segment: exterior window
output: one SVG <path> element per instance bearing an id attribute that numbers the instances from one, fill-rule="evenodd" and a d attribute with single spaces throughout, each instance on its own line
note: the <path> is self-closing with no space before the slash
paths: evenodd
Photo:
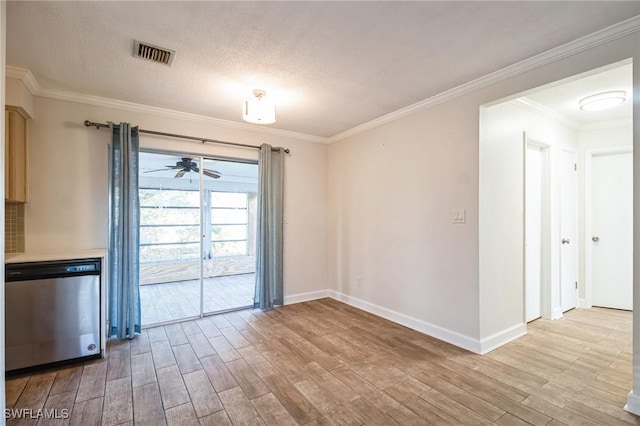
<path id="1" fill-rule="evenodd" d="M 248 198 L 246 193 L 237 193 L 211 192 L 210 197 L 211 213 L 210 211 L 211 223 L 211 247 L 210 252 L 211 257 L 242 255 L 248 255 L 247 241 L 248 227 Z"/>
<path id="2" fill-rule="evenodd" d="M 189 260 L 198 259 L 200 255 L 200 208 L 199 191 L 147 189 L 140 188 L 139 192 L 141 209 L 140 230 L 140 263 L 176 260 Z M 248 197 L 246 193 L 233 193 L 206 191 L 211 207 L 209 212 L 205 212 L 204 253 L 207 258 L 242 255 L 248 255 Z"/>
<path id="3" fill-rule="evenodd" d="M 199 191 L 145 189 L 139 190 L 141 208 L 140 229 L 140 263 L 156 261 L 198 259 L 200 251 L 199 242 L 200 226 L 199 209 Z"/>

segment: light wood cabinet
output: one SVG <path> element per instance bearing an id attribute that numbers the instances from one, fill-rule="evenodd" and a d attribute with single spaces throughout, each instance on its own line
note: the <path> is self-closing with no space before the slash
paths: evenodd
<path id="1" fill-rule="evenodd" d="M 27 170 L 28 136 L 28 120 L 16 109 L 8 107 L 5 110 L 5 202 L 26 203 L 28 199 Z"/>

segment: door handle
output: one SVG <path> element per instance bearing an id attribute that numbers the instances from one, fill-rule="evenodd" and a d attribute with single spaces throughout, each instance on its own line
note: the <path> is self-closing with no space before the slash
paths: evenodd
<path id="1" fill-rule="evenodd" d="M 593 236 L 592 239 L 593 242 L 599 242 L 599 237 L 597 236 Z"/>
<path id="2" fill-rule="evenodd" d="M 564 238 L 562 240 L 562 244 L 570 244 L 570 239 Z"/>

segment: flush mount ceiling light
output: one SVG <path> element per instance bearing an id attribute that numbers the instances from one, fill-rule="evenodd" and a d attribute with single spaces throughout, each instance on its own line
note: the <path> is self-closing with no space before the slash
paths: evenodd
<path id="1" fill-rule="evenodd" d="M 598 111 L 614 107 L 625 102 L 626 98 L 626 91 L 608 91 L 589 96 L 579 101 L 580 109 L 584 111 Z"/>
<path id="2" fill-rule="evenodd" d="M 243 119 L 249 123 L 260 124 L 270 124 L 276 122 L 276 117 L 275 104 L 266 97 L 266 91 L 257 89 L 253 91 L 253 97 L 245 101 L 243 105 Z"/>

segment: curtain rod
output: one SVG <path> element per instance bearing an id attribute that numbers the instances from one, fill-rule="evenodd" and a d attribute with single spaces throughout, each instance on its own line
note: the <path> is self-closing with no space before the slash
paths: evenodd
<path id="1" fill-rule="evenodd" d="M 185 139 L 199 141 L 203 143 L 214 143 L 256 149 L 260 149 L 260 147 L 258 146 L 238 143 L 223 141 L 212 139 L 189 136 L 170 133 L 147 130 L 142 129 L 138 129 L 138 132 L 143 133 L 162 136 Z M 103 128 L 109 128 L 109 124 L 92 122 L 86 119 L 83 124 L 87 127 L 95 127 L 96 129 Z M 283 150 L 286 154 L 290 153 L 290 149 L 286 148 Z M 276 151 L 279 149 L 272 149 Z"/>

